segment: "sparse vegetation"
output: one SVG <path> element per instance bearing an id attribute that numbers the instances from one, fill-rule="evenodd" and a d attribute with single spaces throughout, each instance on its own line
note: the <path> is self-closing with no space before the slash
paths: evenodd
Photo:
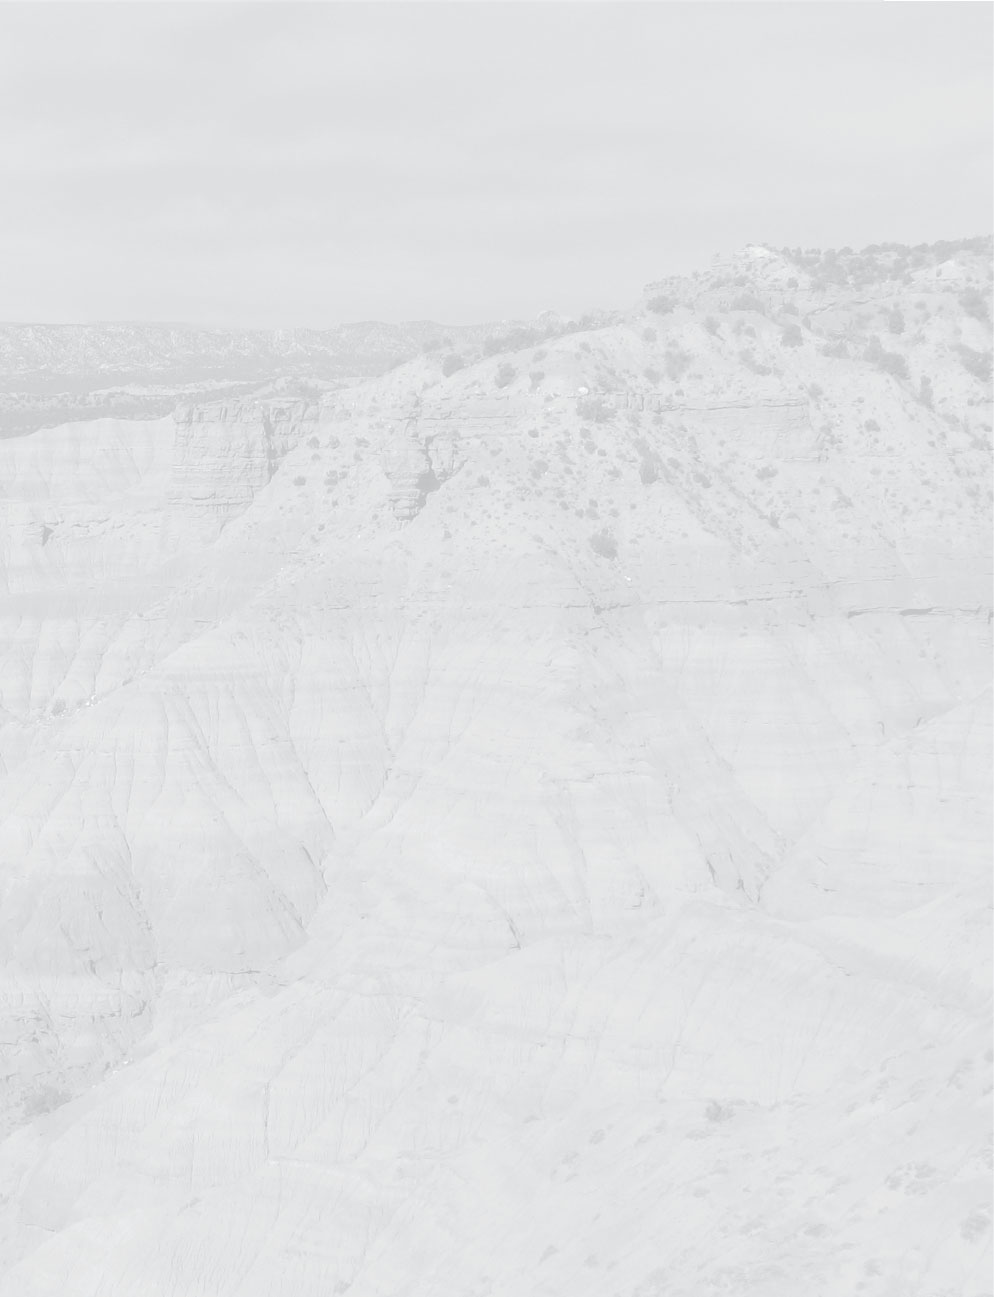
<path id="1" fill-rule="evenodd" d="M 617 544 L 613 535 L 606 527 L 590 535 L 587 540 L 594 552 L 601 557 L 611 560 L 617 558 Z"/>
<path id="2" fill-rule="evenodd" d="M 988 303 L 976 287 L 970 287 L 959 297 L 959 305 L 967 315 L 983 322 L 988 322 L 990 318 Z"/>
<path id="3" fill-rule="evenodd" d="M 772 373 L 772 369 L 768 366 L 758 361 L 751 349 L 741 349 L 738 354 L 740 361 L 755 374 L 765 376 Z"/>
<path id="4" fill-rule="evenodd" d="M 989 350 L 985 352 L 980 352 L 964 345 L 956 345 L 955 351 L 963 367 L 974 377 L 984 381 L 990 380 L 992 367 L 992 352 Z"/>
<path id="5" fill-rule="evenodd" d="M 864 360 L 883 371 L 899 379 L 908 379 L 907 363 L 902 355 L 884 349 L 878 337 L 873 334 L 867 342 L 864 352 Z"/>
<path id="6" fill-rule="evenodd" d="M 677 348 L 667 352 L 665 362 L 667 377 L 674 381 L 679 381 L 692 362 L 692 356 Z"/>
<path id="7" fill-rule="evenodd" d="M 612 411 L 602 397 L 588 397 L 586 398 L 578 398 L 576 404 L 576 412 L 581 419 L 599 424 L 607 422 L 610 418 Z"/>
<path id="8" fill-rule="evenodd" d="M 43 1083 L 25 1097 L 23 1104 L 23 1116 L 29 1120 L 48 1113 L 70 1101 L 71 1095 L 62 1089 L 47 1083 Z"/>

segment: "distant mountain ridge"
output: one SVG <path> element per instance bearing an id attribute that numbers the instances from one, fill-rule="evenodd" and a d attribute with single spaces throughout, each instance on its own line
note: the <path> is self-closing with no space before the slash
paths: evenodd
<path id="1" fill-rule="evenodd" d="M 242 366 L 255 377 L 266 363 L 285 369 L 288 362 L 315 376 L 331 378 L 354 374 L 374 374 L 410 356 L 432 340 L 474 338 L 494 326 L 448 326 L 428 321 L 394 324 L 372 321 L 344 324 L 325 329 L 229 329 L 173 324 L 118 322 L 87 324 L 0 324 L 0 369 L 6 378 L 43 372 L 64 375 L 121 375 L 139 371 L 147 375 L 185 376 L 189 371 L 236 373 Z"/>
<path id="2" fill-rule="evenodd" d="M 156 418 L 171 411 L 179 400 L 241 395 L 265 382 L 305 379 L 317 391 L 375 376 L 416 355 L 426 345 L 476 340 L 488 326 L 449 327 L 425 321 L 396 325 L 368 321 L 325 329 L 224 329 L 182 325 L 115 322 L 77 325 L 13 324 L 0 326 L 0 435 L 23 435 L 39 427 L 104 416 Z"/>

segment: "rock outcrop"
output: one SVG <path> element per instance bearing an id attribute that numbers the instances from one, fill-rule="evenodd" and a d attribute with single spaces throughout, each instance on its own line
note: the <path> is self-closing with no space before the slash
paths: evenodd
<path id="1" fill-rule="evenodd" d="M 289 450 L 315 431 L 318 407 L 312 402 L 271 402 L 239 401 L 195 406 L 180 406 L 173 415 L 176 427 L 170 500 L 171 505 L 225 522 L 248 507 L 258 491 L 270 481 Z"/>

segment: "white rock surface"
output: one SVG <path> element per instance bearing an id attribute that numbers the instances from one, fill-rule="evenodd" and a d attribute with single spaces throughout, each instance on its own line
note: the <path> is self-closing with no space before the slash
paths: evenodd
<path id="1" fill-rule="evenodd" d="M 5 1141 L 0 1148 L 0 1297 L 581 1297 L 698 1297 L 702 1293 L 976 1297 L 989 1291 L 990 425 L 988 389 L 935 368 L 936 408 L 913 396 L 917 349 L 954 345 L 922 331 L 907 382 L 861 361 L 823 355 L 815 334 L 785 350 L 778 325 L 757 312 L 722 315 L 717 333 L 680 309 L 484 360 L 443 380 L 427 358 L 311 407 L 279 401 L 202 406 L 156 422 L 75 424 L 0 443 L 0 754 L 0 1055 Z M 737 317 L 752 319 L 754 354 L 781 371 L 763 376 L 738 361 Z M 689 358 L 678 380 L 662 373 L 676 349 Z"/>

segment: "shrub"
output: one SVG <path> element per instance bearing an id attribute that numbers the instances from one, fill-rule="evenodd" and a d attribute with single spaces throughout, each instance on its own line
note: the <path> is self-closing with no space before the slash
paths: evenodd
<path id="1" fill-rule="evenodd" d="M 308 446 L 314 449 L 318 449 L 320 445 L 319 439 L 315 436 L 313 436 L 308 439 Z"/>
<path id="2" fill-rule="evenodd" d="M 300 487 L 304 486 L 307 480 L 305 476 L 298 476 L 293 479 L 294 485 Z"/>
<path id="3" fill-rule="evenodd" d="M 934 404 L 934 395 L 930 378 L 924 375 L 920 377 L 919 394 L 919 399 L 927 408 L 932 409 Z"/>
<path id="4" fill-rule="evenodd" d="M 758 298 L 751 294 L 741 294 L 732 303 L 731 309 L 739 311 L 755 311 L 761 313 L 765 310 L 764 305 Z"/>
<path id="5" fill-rule="evenodd" d="M 782 307 L 782 313 L 797 316 L 799 312 L 798 308 L 794 302 L 785 302 Z"/>
<path id="6" fill-rule="evenodd" d="M 531 390 L 535 390 L 541 383 L 545 377 L 544 371 L 532 371 L 529 375 Z"/>
<path id="7" fill-rule="evenodd" d="M 902 313 L 899 309 L 895 308 L 889 312 L 887 324 L 888 331 L 893 334 L 900 334 L 904 332 L 905 326 L 905 321 Z"/>
<path id="8" fill-rule="evenodd" d="M 989 380 L 991 376 L 992 354 L 990 350 L 983 352 L 976 351 L 969 347 L 962 345 L 957 345 L 955 350 L 964 368 L 973 376 L 982 381 Z"/>
<path id="9" fill-rule="evenodd" d="M 532 346 L 543 339 L 545 335 L 540 332 L 522 327 L 517 327 L 504 334 L 493 335 L 484 342 L 483 346 L 484 354 L 490 356 L 506 351 L 518 350 Z"/>
<path id="10" fill-rule="evenodd" d="M 607 422 L 611 416 L 610 407 L 599 397 L 579 398 L 576 403 L 576 411 L 580 418 L 597 423 Z"/>
<path id="11" fill-rule="evenodd" d="M 907 379 L 908 375 L 907 365 L 903 356 L 885 350 L 877 337 L 873 336 L 869 339 L 864 352 L 864 359 L 883 371 L 901 379 Z"/>
<path id="12" fill-rule="evenodd" d="M 720 327 L 718 320 L 712 316 L 705 317 L 704 326 L 710 334 L 717 335 Z"/>
<path id="13" fill-rule="evenodd" d="M 985 322 L 989 319 L 989 311 L 986 301 L 983 296 L 974 286 L 964 292 L 959 299 L 960 306 L 967 315 Z"/>
<path id="14" fill-rule="evenodd" d="M 739 352 L 739 358 L 750 370 L 758 375 L 764 376 L 773 373 L 772 369 L 768 366 L 758 361 L 755 357 L 751 349 L 744 349 Z"/>
<path id="15" fill-rule="evenodd" d="M 825 343 L 821 349 L 822 354 L 828 357 L 839 358 L 848 358 L 848 348 L 844 340 L 840 338 L 834 341 Z"/>
<path id="16" fill-rule="evenodd" d="M 669 313 L 676 309 L 679 304 L 678 300 L 668 295 L 658 295 L 647 301 L 647 309 L 658 315 L 664 315 Z"/>
<path id="17" fill-rule="evenodd" d="M 417 484 L 417 488 L 423 495 L 427 495 L 440 489 L 441 484 L 436 475 L 433 468 L 430 467 L 418 475 Z"/>
<path id="18" fill-rule="evenodd" d="M 651 367 L 646 367 L 643 371 L 644 377 L 649 381 L 654 383 L 660 381 L 662 376 L 659 371 Z"/>
<path id="19" fill-rule="evenodd" d="M 45 1082 L 34 1091 L 26 1095 L 23 1102 L 23 1113 L 26 1118 L 31 1119 L 47 1113 L 71 1100 L 72 1096 L 68 1093 Z"/>
<path id="20" fill-rule="evenodd" d="M 871 419 L 864 422 L 864 429 L 869 432 L 880 432 L 880 426 L 876 420 Z"/>
<path id="21" fill-rule="evenodd" d="M 600 556 L 612 560 L 617 557 L 617 543 L 609 530 L 605 528 L 598 532 L 591 534 L 588 539 L 590 545 L 594 552 Z"/>
<path id="22" fill-rule="evenodd" d="M 503 388 L 509 385 L 515 378 L 517 372 L 514 367 L 507 363 L 503 363 L 499 368 L 495 377 L 495 385 L 499 388 Z"/>
<path id="23" fill-rule="evenodd" d="M 667 375 L 672 381 L 679 381 L 682 376 L 692 361 L 692 357 L 678 349 L 667 353 L 665 362 Z"/>
<path id="24" fill-rule="evenodd" d="M 784 347 L 794 347 L 801 346 L 803 342 L 803 337 L 799 325 L 795 324 L 791 324 L 783 329 L 781 336 L 781 345 Z"/>
<path id="25" fill-rule="evenodd" d="M 447 377 L 464 367 L 465 363 L 462 357 L 457 354 L 450 354 L 443 359 L 441 366 L 442 374 Z"/>

